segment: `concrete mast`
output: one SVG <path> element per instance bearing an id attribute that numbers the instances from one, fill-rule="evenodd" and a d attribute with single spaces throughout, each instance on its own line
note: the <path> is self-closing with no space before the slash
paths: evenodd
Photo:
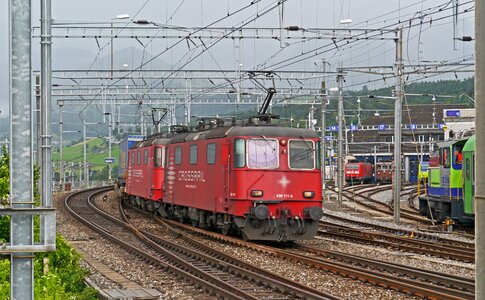
<path id="1" fill-rule="evenodd" d="M 21 208 L 28 209 L 33 208 L 33 184 L 32 151 L 32 105 L 31 54 L 31 0 L 9 0 L 9 45 L 10 79 L 10 152 L 10 196 L 11 206 L 15 209 Z M 33 299 L 33 259 L 34 255 L 30 252 L 13 252 L 11 256 L 11 299 Z M 33 245 L 33 216 L 28 214 L 22 215 L 12 215 L 10 223 L 11 227 L 10 241 L 12 246 L 25 245 Z"/>
<path id="2" fill-rule="evenodd" d="M 322 191 L 322 200 L 326 200 L 326 171 L 325 167 L 326 163 L 325 161 L 326 147 L 325 137 L 326 133 L 326 118 L 327 93 L 325 77 L 323 78 L 322 84 L 322 88 L 321 111 L 321 129 L 320 152 L 321 161 Z M 326 71 L 326 62 L 327 61 L 323 60 L 323 75 L 325 76 Z"/>
<path id="3" fill-rule="evenodd" d="M 394 138 L 394 161 L 393 184 L 394 215 L 394 223 L 400 223 L 400 202 L 401 180 L 401 172 L 402 168 L 401 163 L 401 144 L 402 140 L 401 136 L 402 114 L 402 38 L 402 29 L 396 31 L 396 65 L 395 63 L 396 71 L 396 91 L 395 107 Z"/>
<path id="4" fill-rule="evenodd" d="M 40 146 L 40 168 L 41 182 L 40 187 L 42 206 L 47 207 L 52 207 L 52 148 L 51 144 L 52 140 L 51 117 L 52 104 L 51 99 L 51 76 L 52 72 L 51 55 L 51 0 L 42 0 L 41 7 L 41 101 L 40 112 L 41 118 L 40 123 L 41 127 Z M 41 217 L 41 224 L 44 224 L 44 217 Z M 40 240 L 44 240 L 43 235 Z"/>
<path id="5" fill-rule="evenodd" d="M 340 62 L 340 66 L 338 70 L 337 81 L 338 79 L 338 164 L 337 168 L 338 170 L 338 174 L 337 178 L 338 180 L 337 184 L 338 188 L 338 205 L 340 206 L 342 203 L 343 176 L 343 133 L 343 118 L 344 114 L 343 95 L 343 82 L 344 80 L 342 72 L 342 65 Z"/>
<path id="6" fill-rule="evenodd" d="M 476 149 L 475 153 L 476 173 L 475 207 L 475 250 L 476 264 L 475 299 L 485 299 L 485 198 L 485 154 L 484 150 L 478 151 L 478 149 L 485 149 L 485 85 L 483 81 L 485 80 L 485 0 L 477 0 L 475 3 L 475 60 L 475 88 L 476 110 Z"/>

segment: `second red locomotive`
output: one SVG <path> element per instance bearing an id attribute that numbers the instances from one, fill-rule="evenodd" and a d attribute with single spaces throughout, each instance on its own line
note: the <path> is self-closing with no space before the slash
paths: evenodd
<path id="1" fill-rule="evenodd" d="M 318 154 L 319 140 L 315 132 L 303 129 L 268 126 L 235 126 L 231 125 L 180 133 L 168 139 L 162 136 L 154 137 L 139 143 L 130 150 L 127 185 L 126 189 L 128 198 L 147 209 L 157 211 L 163 216 L 176 218 L 203 228 L 217 228 L 226 234 L 232 231 L 240 233 L 244 239 L 255 240 L 272 240 L 283 241 L 309 239 L 313 238 L 318 228 L 319 220 L 322 216 L 321 177 Z"/>
<path id="2" fill-rule="evenodd" d="M 373 179 L 373 167 L 371 163 L 366 161 L 367 162 L 350 162 L 346 164 L 345 169 L 345 178 L 348 183 L 362 183 L 371 182 Z"/>

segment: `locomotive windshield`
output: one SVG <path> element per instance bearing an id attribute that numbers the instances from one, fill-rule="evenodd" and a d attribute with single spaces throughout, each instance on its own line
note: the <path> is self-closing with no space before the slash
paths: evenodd
<path id="1" fill-rule="evenodd" d="M 315 162 L 314 155 L 315 151 L 314 150 L 314 145 L 312 141 L 302 141 L 291 140 L 289 143 L 289 164 L 291 169 L 314 169 L 314 160 Z"/>
<path id="2" fill-rule="evenodd" d="M 267 169 L 274 169 L 278 167 L 278 142 L 273 139 L 248 139 L 248 165 L 250 168 Z"/>

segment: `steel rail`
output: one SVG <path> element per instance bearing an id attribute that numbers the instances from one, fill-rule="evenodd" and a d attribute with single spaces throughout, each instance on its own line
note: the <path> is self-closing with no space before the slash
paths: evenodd
<path id="1" fill-rule="evenodd" d="M 417 284 L 415 280 L 406 281 L 401 277 L 369 271 L 363 271 L 361 267 L 322 259 L 318 259 L 297 254 L 284 250 L 273 247 L 251 243 L 207 231 L 173 221 L 166 221 L 174 226 L 182 228 L 222 241 L 246 247 L 261 252 L 308 265 L 314 268 L 325 270 L 333 273 L 379 286 L 388 288 L 408 294 L 431 299 L 473 299 L 473 295 L 464 292 L 459 296 L 455 296 L 461 291 L 451 290 L 447 288 L 424 283 Z"/>
<path id="2" fill-rule="evenodd" d="M 474 253 L 474 249 L 466 248 L 465 249 L 438 245 L 434 243 L 427 243 L 422 241 L 406 238 L 392 236 L 378 233 L 362 232 L 361 230 L 349 228 L 334 229 L 339 227 L 334 225 L 334 228 L 328 231 L 320 230 L 319 229 L 318 234 L 328 236 L 346 239 L 379 246 L 387 247 L 400 250 L 409 251 L 415 253 L 440 257 L 463 261 L 466 262 L 473 263 L 475 259 Z M 325 225 L 329 229 L 331 225 Z"/>
<path id="3" fill-rule="evenodd" d="M 231 268 L 240 272 L 243 272 L 239 269 L 245 269 L 252 273 L 252 277 L 256 280 L 264 281 L 274 287 L 293 295 L 307 299 L 341 299 L 318 290 L 317 290 L 267 271 L 230 256 L 222 252 L 208 246 L 192 238 L 168 225 L 168 224 L 157 218 L 156 220 L 179 238 L 186 242 L 192 247 L 196 248 L 196 250 L 189 250 L 185 248 L 184 251 L 189 251 L 195 255 L 199 255 L 202 253 L 206 253 L 212 257 L 216 257 L 221 261 L 231 264 Z M 146 236 L 160 244 L 166 244 L 167 241 L 165 241 L 154 235 L 147 232 L 143 232 Z"/>
<path id="4" fill-rule="evenodd" d="M 397 235 L 410 236 L 412 235 L 416 239 L 433 240 L 441 242 L 445 244 L 458 245 L 463 247 L 472 248 L 474 247 L 474 242 L 470 242 L 458 241 L 452 239 L 436 236 L 431 233 L 449 233 L 447 232 L 434 232 L 430 233 L 412 229 L 396 229 L 395 227 L 391 227 L 382 225 L 369 223 L 365 222 L 337 216 L 330 214 L 324 212 L 324 216 L 344 222 L 352 223 L 359 226 L 375 228 L 380 230 L 397 234 Z M 375 193 L 382 191 L 390 187 L 380 187 L 376 186 L 374 190 L 366 192 Z M 403 194 L 407 194 L 406 190 Z M 377 192 L 373 192 L 377 189 Z M 348 198 L 346 195 L 343 196 Z M 360 190 L 364 188 L 359 188 Z M 411 191 L 414 189 L 410 189 Z"/>
<path id="5" fill-rule="evenodd" d="M 254 298 L 259 298 L 259 294 L 264 294 L 266 298 L 270 294 L 277 295 L 281 300 L 281 294 L 286 295 L 290 298 L 296 297 L 306 299 L 341 299 L 333 296 L 272 274 L 264 270 L 255 267 L 233 258 L 229 261 L 230 256 L 226 256 L 226 260 L 221 260 L 222 252 L 206 247 L 207 252 L 211 252 L 212 255 L 204 253 L 198 250 L 192 250 L 187 247 L 178 243 L 174 243 L 142 230 L 137 229 L 130 221 L 120 201 L 120 208 L 121 220 L 97 208 L 93 203 L 89 202 L 90 206 L 103 216 L 123 226 L 126 226 L 157 251 L 174 253 L 178 257 L 184 260 L 184 263 L 195 265 L 195 267 L 213 275 L 214 278 L 218 278 L 224 282 L 231 281 L 231 286 L 235 286 L 236 282 L 243 283 L 242 289 Z M 183 238 L 179 232 L 172 231 L 172 234 L 178 239 Z M 187 269 L 185 264 L 180 268 Z M 232 290 L 236 295 L 237 291 Z M 178 265 L 182 264 L 179 260 Z M 248 280 L 250 284 L 248 287 Z"/>
<path id="6" fill-rule="evenodd" d="M 113 187 L 103 188 L 86 190 L 69 195 L 65 200 L 66 209 L 78 220 L 100 234 L 104 237 L 126 249 L 131 253 L 148 261 L 160 267 L 164 270 L 169 271 L 183 278 L 187 279 L 195 284 L 203 287 L 222 297 L 232 299 L 253 299 L 252 296 L 236 289 L 230 285 L 220 281 L 210 275 L 192 270 L 195 274 L 183 269 L 165 262 L 160 259 L 125 242 L 111 234 L 98 225 L 84 217 L 80 214 L 86 215 L 86 211 L 81 212 L 77 212 L 70 206 L 69 202 L 77 196 L 77 200 L 82 200 L 83 197 L 89 199 L 110 189 Z M 110 218 L 109 220 L 114 221 L 119 227 L 119 223 Z M 92 206 L 84 206 L 83 209 L 85 209 Z"/>
<path id="7" fill-rule="evenodd" d="M 302 245 L 297 245 L 297 248 L 302 250 L 349 263 L 357 264 L 357 265 L 395 273 L 398 274 L 403 274 L 412 277 L 422 279 L 449 287 L 471 291 L 473 292 L 475 287 L 475 280 L 449 274 L 446 274 L 430 270 L 425 270 L 409 266 L 389 262 L 370 259 L 365 257 L 328 250 L 320 249 L 313 247 Z"/>

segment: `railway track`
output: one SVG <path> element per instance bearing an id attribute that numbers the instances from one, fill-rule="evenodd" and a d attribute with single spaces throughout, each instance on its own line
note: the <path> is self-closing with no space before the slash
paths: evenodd
<path id="1" fill-rule="evenodd" d="M 392 227 L 378 224 L 374 223 L 370 223 L 366 221 L 361 221 L 353 219 L 337 216 L 333 214 L 324 211 L 323 216 L 330 219 L 341 222 L 345 223 L 349 223 L 362 228 L 370 228 L 394 234 L 398 236 L 411 237 L 415 239 L 420 240 L 431 242 L 439 242 L 443 244 L 451 245 L 455 245 L 466 248 L 474 249 L 474 242 L 470 241 L 471 242 L 459 241 L 439 236 L 428 232 L 424 232 L 417 230 L 401 228 Z"/>
<path id="2" fill-rule="evenodd" d="M 332 223 L 320 221 L 322 226 L 318 233 L 320 236 L 324 236 L 355 241 L 366 244 L 370 244 L 378 246 L 421 254 L 457 260 L 469 263 L 474 263 L 475 257 L 474 248 L 466 247 L 455 245 L 444 244 L 437 242 L 424 241 L 411 238 L 406 238 L 382 233 L 370 232 L 367 230 L 357 229 L 342 225 L 336 225 Z"/>
<path id="3" fill-rule="evenodd" d="M 352 201 L 373 211 L 377 211 L 386 215 L 393 216 L 393 208 L 388 204 L 379 201 L 372 198 L 372 196 L 378 193 L 389 189 L 391 186 L 378 186 L 370 191 L 366 191 L 367 195 L 363 195 L 363 193 L 355 193 L 355 191 L 347 190 L 343 190 L 343 196 Z M 415 221 L 424 224 L 429 224 L 431 221 L 421 216 L 416 214 L 416 211 L 409 210 L 401 208 L 400 212 L 400 216 L 405 219 Z"/>
<path id="4" fill-rule="evenodd" d="M 470 293 L 474 292 L 475 285 L 474 280 L 457 276 L 411 267 L 384 261 L 378 261 L 355 255 L 321 249 L 313 247 L 298 245 L 296 249 L 303 251 L 314 253 L 321 256 L 344 262 L 351 263 L 358 266 L 368 268 L 374 270 L 378 270 L 401 275 L 404 275 L 410 278 L 419 278 L 429 282 L 456 289 Z"/>
<path id="5" fill-rule="evenodd" d="M 65 203 L 67 210 L 82 222 L 108 239 L 124 248 L 129 252 L 141 258 L 162 269 L 173 273 L 177 276 L 184 278 L 218 297 L 232 299 L 338 299 L 338 298 L 274 275 L 260 269 L 241 266 L 242 262 L 237 263 L 235 259 L 230 263 L 228 257 L 224 258 L 219 254 L 215 254 L 215 249 L 211 254 L 209 247 L 202 251 L 193 247 L 187 247 L 188 242 L 182 243 L 176 243 L 136 229 L 130 222 L 122 207 L 120 205 L 121 220 L 106 213 L 96 208 L 92 202 L 93 197 L 107 191 L 107 188 L 77 193 L 67 197 Z M 175 239 L 180 240 L 180 235 L 174 232 Z"/>
<path id="6" fill-rule="evenodd" d="M 253 250 L 283 258 L 340 275 L 394 290 L 411 295 L 432 299 L 473 299 L 474 283 L 468 280 L 461 280 L 457 277 L 448 278 L 437 273 L 379 261 L 356 256 L 299 245 L 286 249 L 247 242 L 173 221 L 164 220 L 173 226 L 217 240 L 249 248 Z M 301 251 L 310 253 L 308 256 Z"/>

